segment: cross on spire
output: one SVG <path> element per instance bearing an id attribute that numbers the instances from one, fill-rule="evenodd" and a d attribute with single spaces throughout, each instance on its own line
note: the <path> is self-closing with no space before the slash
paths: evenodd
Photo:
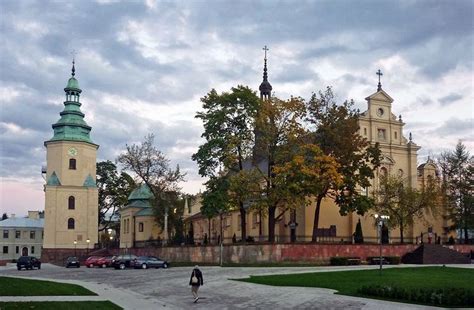
<path id="1" fill-rule="evenodd" d="M 381 82 L 381 77 L 383 74 L 379 68 L 378 71 L 376 73 L 378 76 L 378 84 L 377 91 L 380 91 L 382 89 Z"/>
<path id="2" fill-rule="evenodd" d="M 72 75 L 74 78 L 75 74 L 75 55 L 77 54 L 75 50 L 72 50 L 71 53 L 73 57 L 72 64 L 73 64 L 72 69 Z"/>
<path id="3" fill-rule="evenodd" d="M 267 51 L 269 50 L 267 46 L 265 44 L 264 48 L 261 49 L 264 50 L 265 54 L 264 60 L 265 59 L 266 61 L 267 57 Z"/>

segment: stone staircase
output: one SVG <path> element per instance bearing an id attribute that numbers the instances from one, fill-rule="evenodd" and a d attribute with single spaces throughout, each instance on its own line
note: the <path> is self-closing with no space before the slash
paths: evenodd
<path id="1" fill-rule="evenodd" d="M 442 245 L 430 244 L 423 244 L 416 249 L 412 252 L 405 254 L 402 258 L 402 263 L 407 264 L 470 264 L 471 262 L 470 257 L 466 255 L 451 249 Z"/>

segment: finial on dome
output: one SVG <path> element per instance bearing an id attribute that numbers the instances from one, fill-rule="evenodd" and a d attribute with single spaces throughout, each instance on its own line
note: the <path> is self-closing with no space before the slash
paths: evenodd
<path id="1" fill-rule="evenodd" d="M 75 56 L 76 52 L 74 49 L 71 53 L 73 57 L 72 64 L 72 75 L 74 78 L 75 74 Z"/>

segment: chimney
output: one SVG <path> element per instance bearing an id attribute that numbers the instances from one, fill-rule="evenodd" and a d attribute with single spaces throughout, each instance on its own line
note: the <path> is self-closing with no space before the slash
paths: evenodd
<path id="1" fill-rule="evenodd" d="M 31 219 L 39 219 L 39 211 L 28 211 L 28 218 Z"/>

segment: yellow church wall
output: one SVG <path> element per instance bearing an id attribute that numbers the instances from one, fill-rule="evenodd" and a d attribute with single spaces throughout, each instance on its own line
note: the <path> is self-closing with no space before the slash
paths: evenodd
<path id="1" fill-rule="evenodd" d="M 46 186 L 45 191 L 46 196 L 45 215 L 44 238 L 44 248 L 88 248 L 86 240 L 90 240 L 89 248 L 98 241 L 97 219 L 98 217 L 98 209 L 97 205 L 98 197 L 98 192 L 97 188 L 89 188 L 74 186 Z M 68 209 L 68 200 L 70 196 L 75 196 L 75 209 L 72 210 Z M 75 222 L 75 229 L 68 229 L 68 218 L 73 218 Z M 76 240 L 76 245 L 73 244 Z"/>
<path id="2" fill-rule="evenodd" d="M 152 239 L 156 240 L 156 239 L 165 237 L 161 229 L 156 222 L 154 216 L 136 216 L 135 221 L 136 241 L 146 241 Z M 140 223 L 143 224 L 143 232 L 140 231 Z"/>

